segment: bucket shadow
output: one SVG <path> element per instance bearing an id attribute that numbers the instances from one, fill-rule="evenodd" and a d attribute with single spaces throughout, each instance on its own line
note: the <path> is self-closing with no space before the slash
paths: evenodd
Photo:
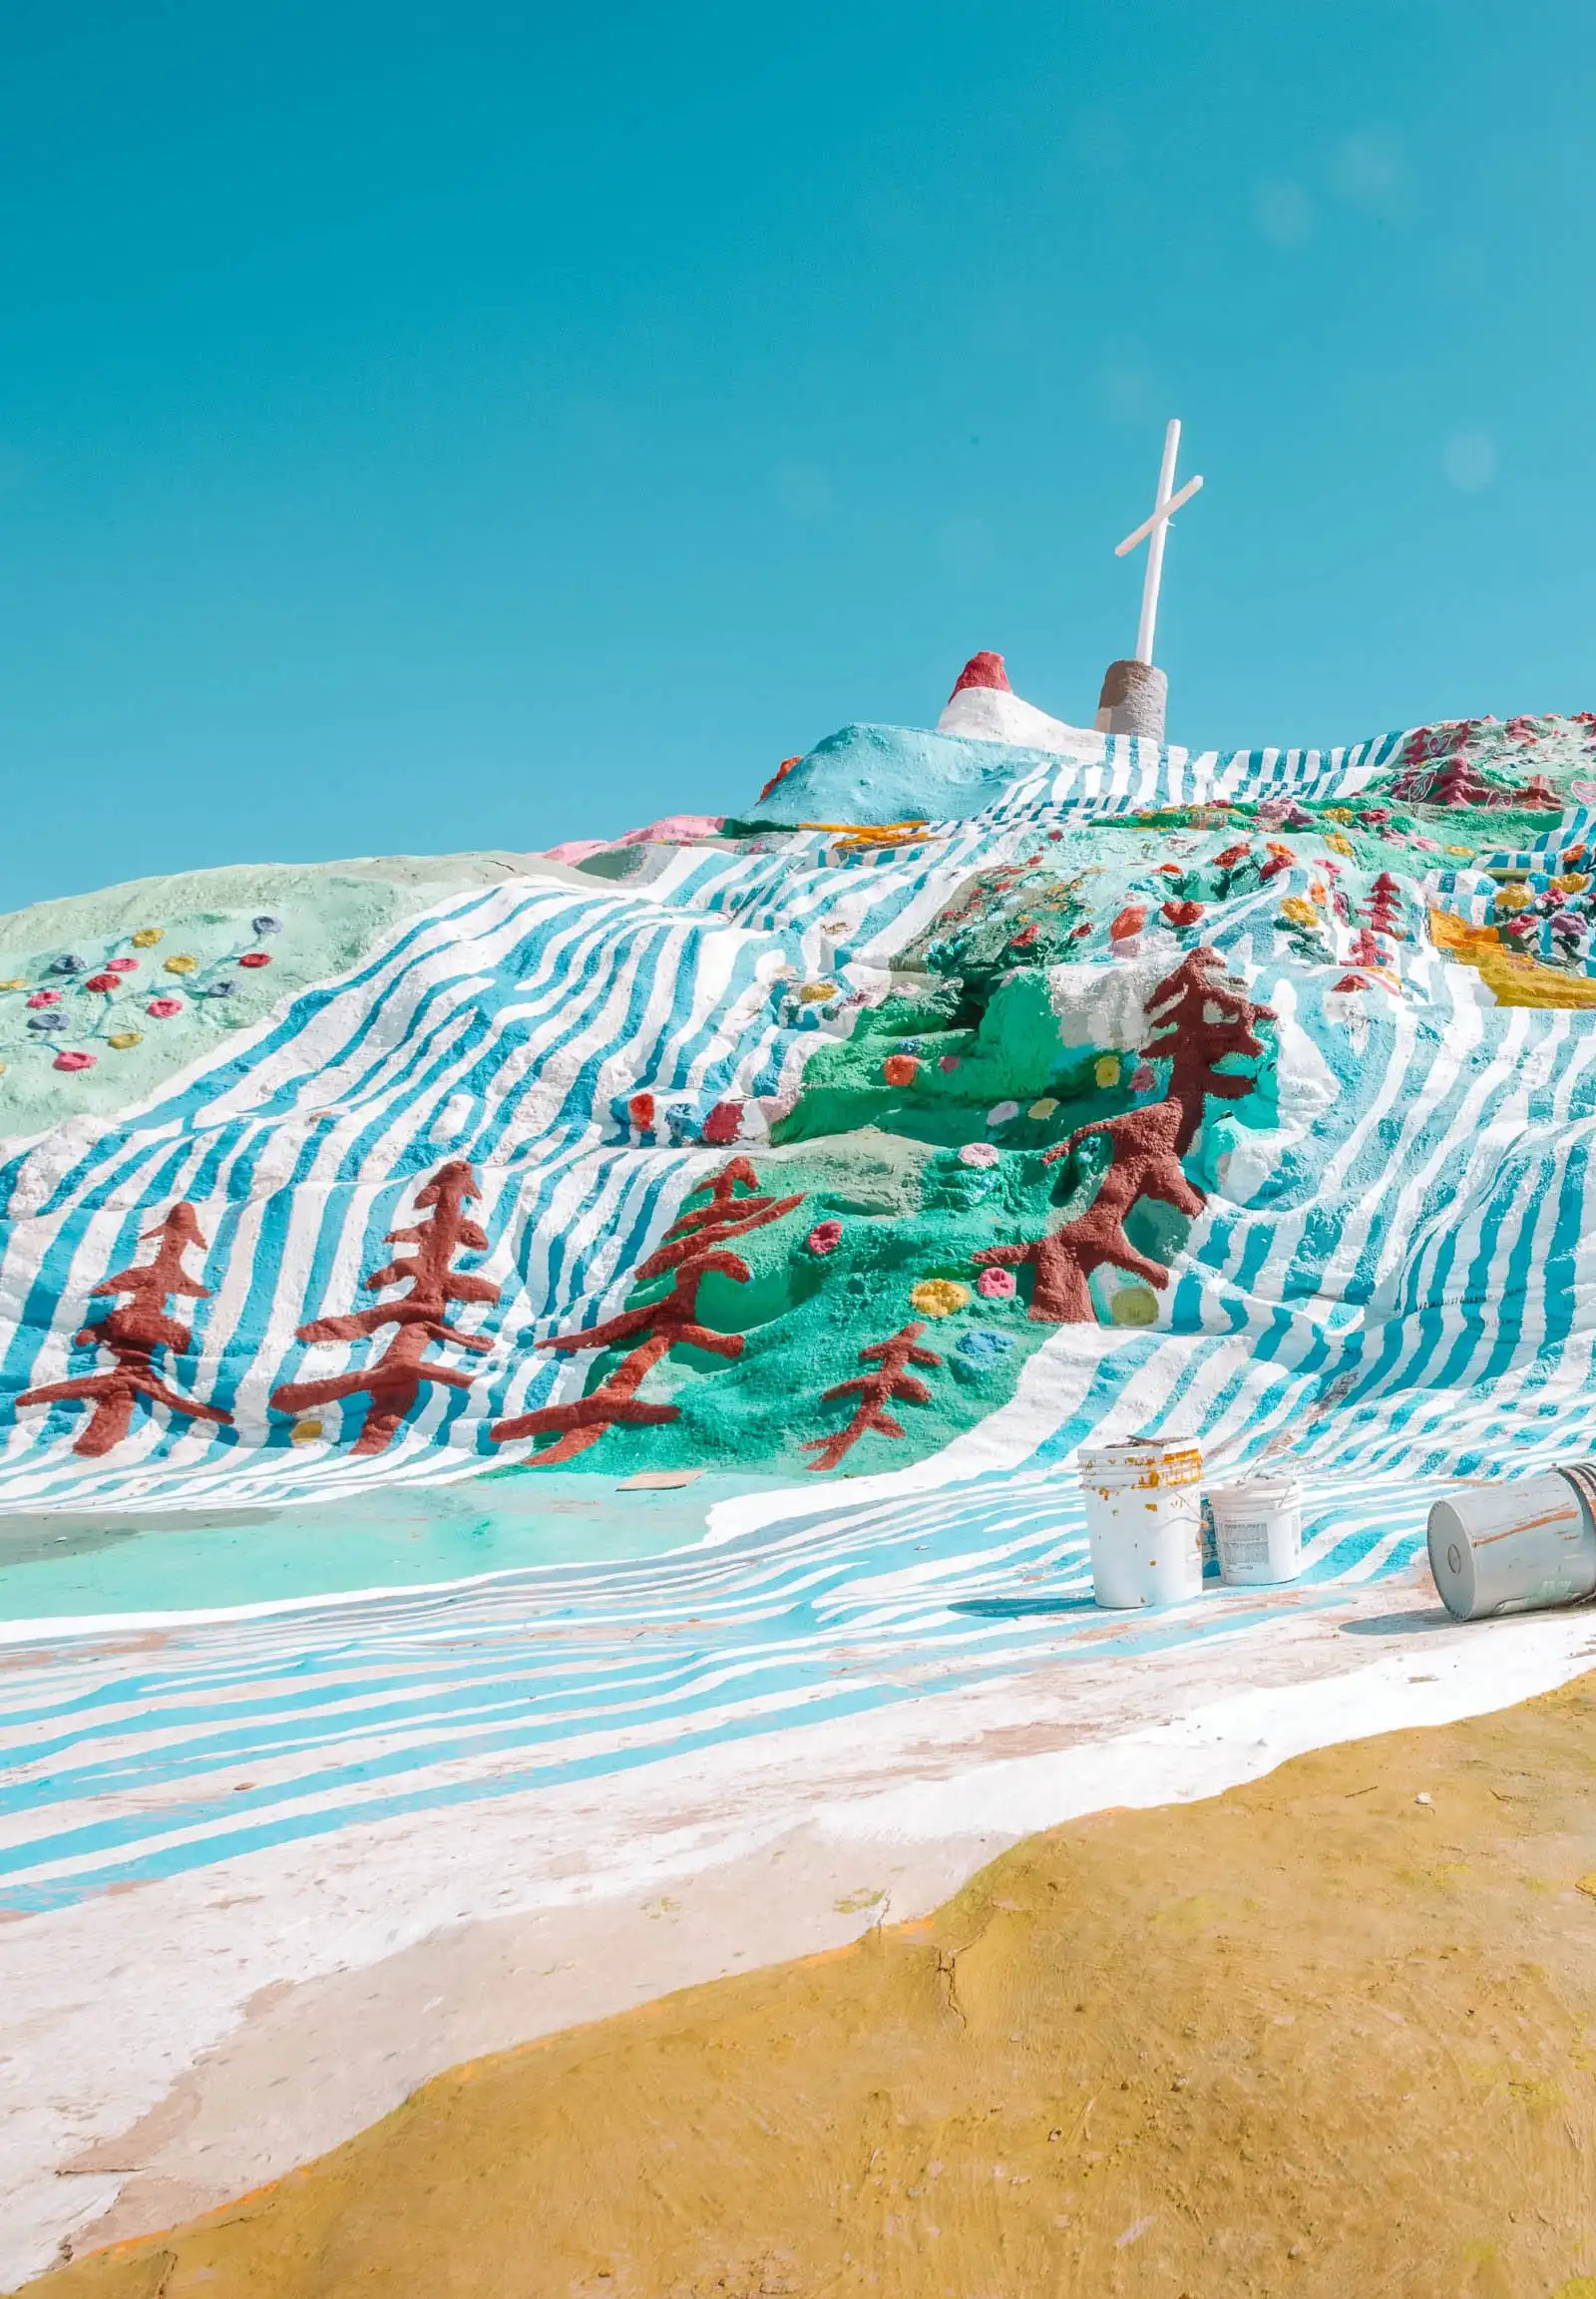
<path id="1" fill-rule="evenodd" d="M 1091 1598 L 1000 1598 L 957 1600 L 947 1608 L 953 1613 L 977 1618 L 1009 1620 L 1048 1616 L 1097 1614 L 1098 1609 Z"/>
<path id="2" fill-rule="evenodd" d="M 1375 1638 L 1430 1633 L 1440 1630 L 1462 1626 L 1442 1607 L 1339 1623 L 1340 1633 L 1352 1636 Z"/>

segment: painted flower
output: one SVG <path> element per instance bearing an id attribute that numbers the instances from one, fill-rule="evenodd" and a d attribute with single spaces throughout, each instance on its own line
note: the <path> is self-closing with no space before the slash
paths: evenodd
<path id="1" fill-rule="evenodd" d="M 1146 923 L 1146 910 L 1140 905 L 1127 905 L 1110 924 L 1109 933 L 1111 941 L 1124 941 L 1139 935 Z"/>
<path id="2" fill-rule="evenodd" d="M 88 961 L 74 955 L 64 954 L 55 958 L 50 963 L 49 970 L 56 974 L 72 975 L 86 971 Z"/>
<path id="3" fill-rule="evenodd" d="M 977 1281 L 977 1290 L 981 1297 L 988 1300 L 1002 1300 L 1014 1298 L 1017 1290 L 1015 1277 L 1011 1270 L 998 1267 L 989 1267 L 983 1270 Z"/>
<path id="4" fill-rule="evenodd" d="M 146 1011 L 153 1017 L 166 1019 L 179 1014 L 183 1009 L 183 1001 L 177 997 L 163 996 L 150 1001 Z"/>
<path id="5" fill-rule="evenodd" d="M 107 1041 L 115 1050 L 128 1050 L 142 1042 L 143 1033 L 136 1030 L 125 1030 L 111 1034 Z"/>
<path id="6" fill-rule="evenodd" d="M 1140 1092 L 1150 1089 L 1155 1083 L 1154 1072 L 1149 1064 L 1144 1061 L 1138 1064 L 1132 1073 L 1129 1083 L 1132 1091 Z"/>
<path id="7" fill-rule="evenodd" d="M 1299 897 L 1288 897 L 1282 903 L 1279 917 L 1287 923 L 1305 929 L 1312 929 L 1318 926 L 1317 915 L 1312 904 Z"/>
<path id="8" fill-rule="evenodd" d="M 306 1419 L 295 1423 L 290 1433 L 290 1441 L 298 1446 L 319 1440 L 324 1435 L 324 1424 L 318 1419 Z"/>
<path id="9" fill-rule="evenodd" d="M 999 1163 L 1000 1153 L 997 1146 L 989 1142 L 982 1141 L 965 1144 L 958 1153 L 960 1162 L 967 1167 L 979 1169 L 992 1169 Z"/>
<path id="10" fill-rule="evenodd" d="M 1010 947 L 1016 949 L 1028 948 L 1034 945 L 1039 937 L 1039 927 L 1031 923 L 1010 938 Z"/>
<path id="11" fill-rule="evenodd" d="M 69 1025 L 67 1015 L 57 1012 L 43 1012 L 33 1016 L 27 1025 L 29 1029 L 38 1032 L 53 1032 L 67 1029 Z"/>
<path id="12" fill-rule="evenodd" d="M 951 1074 L 960 1067 L 961 1057 L 951 1053 L 945 1053 L 939 1059 L 939 1067 L 945 1074 Z"/>
<path id="13" fill-rule="evenodd" d="M 655 1122 L 655 1103 L 653 1095 L 647 1092 L 639 1092 L 629 1098 L 626 1105 L 628 1123 L 639 1131 L 651 1130 Z"/>
<path id="14" fill-rule="evenodd" d="M 25 988 L 27 984 L 26 977 L 14 977 L 0 981 L 0 991 L 14 991 Z"/>
<path id="15" fill-rule="evenodd" d="M 955 1281 L 939 1278 L 920 1281 L 910 1290 L 910 1304 L 919 1315 L 940 1319 L 957 1314 L 968 1307 L 971 1299 L 969 1288 Z"/>
<path id="16" fill-rule="evenodd" d="M 92 992 L 111 992 L 120 987 L 119 975 L 108 971 L 88 976 L 83 986 Z"/>
<path id="17" fill-rule="evenodd" d="M 282 921 L 271 914 L 258 914 L 251 921 L 253 933 L 258 937 L 262 937 L 274 935 L 282 931 Z"/>
<path id="18" fill-rule="evenodd" d="M 1029 1106 L 1027 1114 L 1032 1120 L 1044 1121 L 1055 1113 L 1059 1105 L 1056 1099 L 1050 1096 L 1042 1096 Z"/>
<path id="19" fill-rule="evenodd" d="M 1204 915 L 1204 906 L 1196 901 L 1183 900 L 1166 902 L 1162 907 L 1161 915 L 1171 927 L 1182 930 L 1195 926 Z"/>
<path id="20" fill-rule="evenodd" d="M 834 1252 L 842 1241 L 843 1229 L 839 1219 L 827 1219 L 816 1225 L 809 1234 L 806 1241 L 808 1249 L 817 1256 L 824 1257 Z"/>
<path id="21" fill-rule="evenodd" d="M 736 1142 L 740 1135 L 743 1105 L 738 1100 L 725 1100 L 713 1104 L 704 1122 L 701 1139 L 710 1146 L 728 1146 Z"/>
<path id="22" fill-rule="evenodd" d="M 84 1070 L 95 1065 L 96 1056 L 85 1051 L 75 1050 L 64 1050 L 55 1057 L 53 1067 L 58 1070 L 71 1072 Z"/>
<path id="23" fill-rule="evenodd" d="M 993 1106 L 987 1114 L 986 1124 L 990 1127 L 1003 1126 L 1019 1115 L 1019 1104 L 1013 1100 L 1004 1100 Z"/>
<path id="24" fill-rule="evenodd" d="M 837 984 L 825 981 L 810 981 L 802 984 L 798 991 L 799 1002 L 805 1004 L 823 1002 L 837 995 Z"/>
<path id="25" fill-rule="evenodd" d="M 1105 1054 L 1096 1060 L 1093 1070 L 1094 1082 L 1100 1088 L 1107 1089 L 1119 1085 L 1121 1077 L 1121 1062 L 1116 1054 Z"/>
<path id="26" fill-rule="evenodd" d="M 1521 883 L 1511 883 L 1498 888 L 1494 898 L 1494 909 L 1498 912 L 1512 914 L 1528 909 L 1534 898 L 1530 890 Z M 29 1004 L 36 1002 L 30 998 Z"/>
<path id="27" fill-rule="evenodd" d="M 164 970 L 175 975 L 186 975 L 196 970 L 199 961 L 191 955 L 178 953 L 164 961 Z"/>
<path id="28" fill-rule="evenodd" d="M 268 965 L 271 961 L 270 954 L 263 952 L 253 951 L 242 954 L 237 960 L 240 966 L 254 968 Z"/>
<path id="29" fill-rule="evenodd" d="M 37 990 L 25 1001 L 30 1009 L 40 1009 L 53 1006 L 60 1002 L 61 992 L 53 990 Z"/>
<path id="30" fill-rule="evenodd" d="M 918 1073 L 919 1062 L 913 1055 L 895 1054 L 886 1058 L 883 1067 L 883 1078 L 889 1086 L 899 1087 L 911 1084 Z"/>
<path id="31" fill-rule="evenodd" d="M 1355 857 L 1356 850 L 1351 841 L 1340 833 L 1331 833 L 1326 835 L 1324 843 L 1336 854 L 1347 857 Z"/>
<path id="32" fill-rule="evenodd" d="M 107 960 L 107 970 L 120 975 L 130 973 L 139 969 L 140 960 L 129 957 L 121 957 Z"/>
<path id="33" fill-rule="evenodd" d="M 212 998 L 226 999 L 235 994 L 237 984 L 230 979 L 221 978 L 200 989 L 197 994 Z"/>
<path id="34" fill-rule="evenodd" d="M 1250 858 L 1251 849 L 1248 842 L 1243 841 L 1227 848 L 1213 857 L 1214 868 L 1231 869 Z"/>
<path id="35" fill-rule="evenodd" d="M 958 1343 L 960 1355 L 978 1369 L 987 1369 L 1011 1350 L 1013 1343 L 1010 1335 L 979 1329 L 965 1335 Z"/>
<path id="36" fill-rule="evenodd" d="M 148 928 L 135 932 L 130 938 L 135 949 L 149 949 L 159 944 L 164 939 L 164 930 L 159 928 Z"/>

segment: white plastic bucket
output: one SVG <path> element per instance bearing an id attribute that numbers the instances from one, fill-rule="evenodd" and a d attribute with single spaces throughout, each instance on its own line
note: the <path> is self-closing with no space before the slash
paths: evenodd
<path id="1" fill-rule="evenodd" d="M 1567 1468 L 1494 1486 L 1460 1487 L 1430 1507 L 1427 1532 L 1430 1566 L 1435 1585 L 1449 1612 L 1463 1620 L 1574 1603 L 1596 1591 L 1596 1523 L 1591 1504 L 1596 1497 L 1596 1470 L 1582 1462 Z"/>
<path id="2" fill-rule="evenodd" d="M 1216 1550 L 1224 1583 L 1246 1586 L 1284 1583 L 1296 1579 L 1302 1569 L 1300 1488 L 1292 1474 L 1258 1476 L 1229 1487 L 1211 1488 L 1208 1497 L 1214 1522 Z"/>
<path id="3" fill-rule="evenodd" d="M 1202 1594 L 1202 1567 L 1199 1492 L 1202 1470 L 1201 1452 L 1190 1442 L 1151 1439 L 1081 1448 L 1077 1461 L 1085 1500 L 1095 1603 L 1109 1610 L 1182 1603 Z"/>

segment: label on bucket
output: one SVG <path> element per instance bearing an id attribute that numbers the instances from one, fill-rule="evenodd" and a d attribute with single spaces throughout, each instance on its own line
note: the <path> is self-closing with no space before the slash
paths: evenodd
<path id="1" fill-rule="evenodd" d="M 1225 1520 L 1220 1536 L 1225 1556 L 1233 1565 L 1242 1567 L 1266 1564 L 1269 1560 L 1270 1519 L 1260 1519 L 1252 1521 Z"/>

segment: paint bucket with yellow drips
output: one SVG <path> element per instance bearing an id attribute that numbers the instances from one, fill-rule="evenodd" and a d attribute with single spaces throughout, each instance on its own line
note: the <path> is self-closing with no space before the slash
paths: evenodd
<path id="1" fill-rule="evenodd" d="M 1178 1604 L 1200 1596 L 1202 1588 L 1200 1493 L 1202 1458 L 1199 1448 L 1188 1441 L 1139 1438 L 1127 1442 L 1080 1447 L 1078 1466 L 1085 1502 L 1095 1603 L 1107 1610 Z"/>
<path id="2" fill-rule="evenodd" d="M 1574 1604 L 1596 1592 L 1596 1463 L 1582 1462 L 1494 1486 L 1459 1487 L 1429 1510 L 1427 1534 L 1430 1565 L 1436 1588 L 1449 1612 L 1461 1620 Z"/>

